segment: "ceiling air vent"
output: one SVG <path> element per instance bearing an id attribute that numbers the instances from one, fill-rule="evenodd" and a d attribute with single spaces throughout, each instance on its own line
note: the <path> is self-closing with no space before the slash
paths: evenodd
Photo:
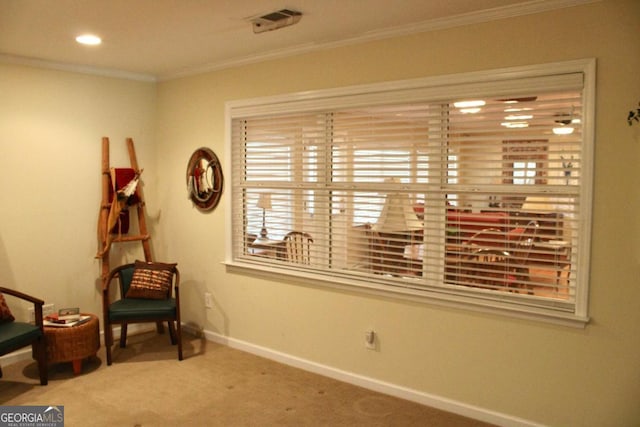
<path id="1" fill-rule="evenodd" d="M 254 33 L 260 33 L 273 30 L 292 25 L 300 21 L 303 13 L 287 9 L 283 9 L 278 11 L 270 13 L 260 17 L 251 19 Z"/>

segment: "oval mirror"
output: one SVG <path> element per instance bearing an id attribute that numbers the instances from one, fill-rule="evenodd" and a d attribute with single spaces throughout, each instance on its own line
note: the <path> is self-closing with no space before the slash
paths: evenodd
<path id="1" fill-rule="evenodd" d="M 188 163 L 187 172 L 187 185 L 190 199 L 200 210 L 210 210 L 216 207 L 222 194 L 223 184 L 223 175 L 221 165 L 215 153 L 206 147 L 202 147 L 194 151 Z"/>

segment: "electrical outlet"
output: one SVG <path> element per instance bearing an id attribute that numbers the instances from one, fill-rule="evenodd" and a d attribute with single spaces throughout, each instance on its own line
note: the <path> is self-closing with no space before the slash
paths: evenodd
<path id="1" fill-rule="evenodd" d="M 376 332 L 373 330 L 369 330 L 365 332 L 365 347 L 368 349 L 376 349 L 376 343 L 377 339 Z"/>
<path id="2" fill-rule="evenodd" d="M 205 307 L 210 309 L 211 308 L 213 307 L 212 293 L 206 292 L 204 295 L 204 297 Z"/>

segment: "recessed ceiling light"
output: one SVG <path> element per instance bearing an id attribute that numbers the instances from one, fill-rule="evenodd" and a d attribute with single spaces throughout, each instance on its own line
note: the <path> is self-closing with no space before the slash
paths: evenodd
<path id="1" fill-rule="evenodd" d="M 520 121 L 532 119 L 533 117 L 533 115 L 527 114 L 513 114 L 505 117 L 505 120 L 516 120 Z"/>
<path id="2" fill-rule="evenodd" d="M 525 107 L 524 108 L 516 107 L 511 107 L 509 108 L 505 108 L 504 112 L 507 113 L 512 113 L 524 111 L 529 111 L 533 109 Z"/>
<path id="3" fill-rule="evenodd" d="M 485 106 L 486 102 L 482 100 L 466 100 L 468 101 L 463 101 L 455 102 L 454 105 L 457 108 L 469 108 L 480 107 Z"/>
<path id="4" fill-rule="evenodd" d="M 514 122 L 504 122 L 500 124 L 503 126 L 509 128 L 525 128 L 529 126 L 529 123 L 524 121 L 516 121 Z"/>
<path id="5" fill-rule="evenodd" d="M 81 44 L 88 45 L 92 45 L 92 46 L 101 44 L 102 41 L 101 38 L 95 35 L 89 34 L 86 34 L 76 37 L 76 41 Z"/>
<path id="6" fill-rule="evenodd" d="M 454 102 L 454 106 L 459 109 L 462 114 L 474 114 L 480 112 L 482 106 L 486 105 L 486 102 L 482 100 L 466 100 L 464 101 Z"/>
<path id="7" fill-rule="evenodd" d="M 556 127 L 552 129 L 553 133 L 557 135 L 568 135 L 573 133 L 574 132 L 574 128 L 570 126 L 563 126 L 559 127 Z"/>

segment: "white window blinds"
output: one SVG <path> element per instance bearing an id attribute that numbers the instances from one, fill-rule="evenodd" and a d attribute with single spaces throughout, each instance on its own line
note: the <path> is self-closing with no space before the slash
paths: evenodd
<path id="1" fill-rule="evenodd" d="M 584 317 L 586 254 L 588 240 L 583 223 L 588 220 L 589 168 L 582 167 L 590 154 L 584 137 L 585 119 L 584 71 L 493 82 L 463 83 L 447 86 L 425 84 L 410 91 L 402 86 L 394 91 L 368 91 L 312 98 L 231 106 L 230 110 L 232 222 L 230 263 L 390 291 L 529 312 Z"/>

